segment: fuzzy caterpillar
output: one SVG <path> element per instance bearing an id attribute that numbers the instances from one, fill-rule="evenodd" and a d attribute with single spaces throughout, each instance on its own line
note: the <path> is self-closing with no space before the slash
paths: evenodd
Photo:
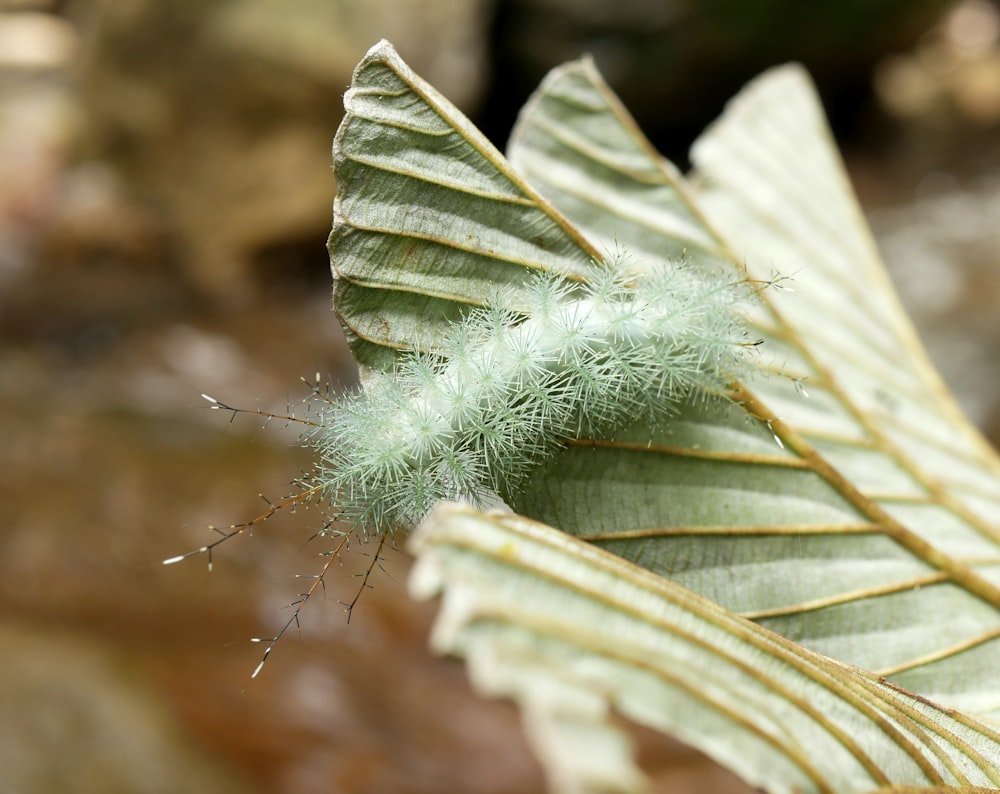
<path id="1" fill-rule="evenodd" d="M 519 311 L 509 309 L 509 296 L 499 296 L 455 326 L 442 355 L 412 353 L 404 356 L 394 372 L 376 374 L 363 391 L 327 407 L 310 442 L 319 452 L 318 482 L 344 518 L 374 533 L 413 526 L 440 499 L 465 499 L 482 504 L 515 491 L 538 463 L 558 449 L 561 440 L 612 431 L 641 417 L 657 422 L 687 400 L 708 393 L 725 393 L 729 384 L 746 370 L 745 352 L 750 345 L 735 307 L 752 294 L 747 282 L 727 273 L 704 273 L 685 260 L 638 273 L 628 270 L 621 256 L 612 258 L 602 276 L 584 286 L 553 274 L 537 275 L 518 298 Z"/>

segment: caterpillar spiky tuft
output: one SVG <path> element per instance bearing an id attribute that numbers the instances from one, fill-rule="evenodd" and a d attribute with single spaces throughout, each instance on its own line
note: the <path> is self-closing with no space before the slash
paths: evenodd
<path id="1" fill-rule="evenodd" d="M 283 414 L 237 408 L 207 396 L 212 409 L 297 424 L 317 454 L 315 468 L 295 481 L 296 492 L 272 502 L 253 520 L 211 529 L 216 537 L 193 551 L 166 559 L 167 565 L 204 554 L 210 566 L 217 545 L 247 533 L 280 511 L 319 501 L 329 507 L 317 536 L 325 541 L 321 569 L 292 603 L 290 618 L 265 644 L 264 660 L 314 594 L 324 589 L 325 574 L 343 559 L 354 539 L 374 536 L 376 547 L 352 599 L 344 603 L 349 616 L 395 530 L 411 529 L 440 500 L 467 500 L 481 506 L 517 500 L 528 480 L 569 441 L 585 438 L 606 439 L 630 425 L 649 425 L 651 434 L 686 402 L 735 394 L 750 370 L 747 353 L 754 348 L 738 305 L 753 299 L 757 286 L 722 262 L 707 228 L 690 239 L 706 259 L 630 263 L 620 251 L 593 267 L 594 245 L 524 180 L 448 101 L 411 72 L 387 42 L 381 42 L 359 63 L 345 101 L 346 115 L 333 144 L 338 189 L 330 247 L 338 281 L 336 308 L 359 361 L 376 368 L 360 392 L 338 400 L 317 376 L 303 416 L 291 405 Z M 446 330 L 434 313 L 456 311 L 493 275 L 507 286 Z M 435 352 L 394 354 L 400 328 L 414 329 L 424 319 L 423 339 Z M 679 235 L 657 226 L 671 252 L 687 237 L 682 229 L 701 222 L 683 210 Z M 542 272 L 524 280 L 528 267 L 566 272 Z M 609 231 L 601 222 L 592 231 L 599 240 Z M 560 172 L 572 163 L 553 160 Z"/>
<path id="2" fill-rule="evenodd" d="M 519 298 L 520 311 L 508 309 L 510 301 L 494 300 L 453 327 L 448 345 L 441 355 L 407 354 L 392 373 L 376 374 L 363 391 L 325 408 L 312 439 L 321 459 L 317 481 L 342 517 L 369 532 L 413 527 L 439 499 L 465 499 L 481 505 L 515 492 L 534 469 L 567 439 L 609 432 L 638 419 L 660 421 L 687 400 L 725 392 L 747 369 L 746 352 L 750 344 L 735 308 L 754 291 L 734 273 L 704 272 L 685 260 L 637 272 L 627 267 L 622 255 L 609 260 L 602 277 L 582 285 L 555 274 L 538 274 Z"/>

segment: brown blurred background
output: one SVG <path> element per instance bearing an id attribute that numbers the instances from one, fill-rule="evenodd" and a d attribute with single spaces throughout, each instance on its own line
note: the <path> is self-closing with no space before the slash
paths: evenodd
<path id="1" fill-rule="evenodd" d="M 405 597 L 406 556 L 394 552 L 348 624 L 337 600 L 350 596 L 360 556 L 332 574 L 325 601 L 306 608 L 301 632 L 285 636 L 258 679 L 249 679 L 263 649 L 248 639 L 273 634 L 289 616 L 285 606 L 319 567 L 316 512 L 281 516 L 219 549 L 211 575 L 202 557 L 165 569 L 159 561 L 210 540 L 206 525 L 241 521 L 262 510 L 258 492 L 279 497 L 309 461 L 291 431 L 243 417 L 231 424 L 198 396 L 204 391 L 233 404 L 281 409 L 306 395 L 298 377 L 319 371 L 339 387 L 352 384 L 353 372 L 329 306 L 330 278 L 324 246 L 334 189 L 329 149 L 352 68 L 370 44 L 385 36 L 420 73 L 464 108 L 501 147 L 520 104 L 548 68 L 588 50 L 659 147 L 682 165 L 689 143 L 745 81 L 771 64 L 800 59 L 816 76 L 851 171 L 906 303 L 970 415 L 996 442 L 1000 429 L 1000 11 L 987 0 L 800 3 L 792 0 L 220 0 L 0 0 L 0 596 L 0 794 L 64 792 L 542 792 L 541 773 L 525 749 L 512 708 L 472 697 L 459 663 L 431 658 L 424 648 L 433 605 L 414 605 Z M 741 784 L 693 752 L 640 732 L 643 759 L 661 792 L 743 791 Z"/>

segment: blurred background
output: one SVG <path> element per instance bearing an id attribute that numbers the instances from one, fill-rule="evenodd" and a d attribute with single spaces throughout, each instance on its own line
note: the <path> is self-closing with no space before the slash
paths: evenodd
<path id="1" fill-rule="evenodd" d="M 366 559 L 356 554 L 303 613 L 302 630 L 285 635 L 258 678 L 249 679 L 263 649 L 249 638 L 272 636 L 290 616 L 286 606 L 319 568 L 318 513 L 283 514 L 219 549 L 211 575 L 202 557 L 164 568 L 159 561 L 209 541 L 208 527 L 254 517 L 310 463 L 290 429 L 208 410 L 202 391 L 234 405 L 283 410 L 308 394 L 298 379 L 319 371 L 339 389 L 355 378 L 329 303 L 329 266 L 324 246 L 335 188 L 329 150 L 353 66 L 376 39 L 388 37 L 414 68 L 466 111 L 501 148 L 521 103 L 548 68 L 588 51 L 658 146 L 683 167 L 690 142 L 741 85 L 771 64 L 802 60 L 818 82 L 853 179 L 908 308 L 969 415 L 995 443 L 1000 430 L 1000 9 L 988 0 L 880 0 L 873 2 L 765 0 L 0 0 L 0 569 L 0 794 L 64 792 L 542 792 L 541 773 L 525 748 L 513 709 L 472 697 L 461 666 L 424 650 L 433 607 L 405 598 L 406 557 L 394 552 L 348 622 L 338 600 L 351 597 Z M 696 753 L 639 731 L 641 752 L 660 792 L 745 791 L 745 787 Z"/>

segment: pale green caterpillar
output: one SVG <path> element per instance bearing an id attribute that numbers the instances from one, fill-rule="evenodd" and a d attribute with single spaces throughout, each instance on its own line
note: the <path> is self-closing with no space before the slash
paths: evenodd
<path id="1" fill-rule="evenodd" d="M 204 553 L 211 564 L 214 547 L 259 525 L 280 510 L 318 499 L 331 507 L 320 536 L 339 536 L 319 573 L 294 603 L 290 619 L 267 643 L 264 659 L 289 626 L 297 625 L 299 612 L 355 536 L 376 535 L 378 544 L 355 598 L 345 605 L 350 613 L 393 531 L 413 528 L 439 500 L 467 500 L 482 506 L 515 501 L 521 487 L 568 439 L 608 439 L 627 425 L 644 421 L 653 430 L 687 401 L 726 395 L 749 371 L 746 352 L 754 346 L 737 306 L 752 297 L 756 286 L 709 254 L 704 261 L 659 259 L 630 267 L 624 255 L 614 254 L 581 283 L 579 274 L 539 273 L 514 291 L 495 295 L 448 330 L 447 341 L 434 353 L 401 354 L 393 371 L 373 373 L 359 393 L 340 399 L 329 398 L 316 380 L 309 418 L 238 409 L 207 396 L 212 408 L 298 423 L 308 428 L 306 442 L 317 451 L 316 469 L 296 482 L 299 492 L 274 503 L 252 521 L 212 529 L 218 537 L 197 549 L 165 560 L 166 565 Z M 387 44 L 380 44 L 359 64 L 345 102 L 347 114 L 334 143 L 338 190 L 334 228 L 434 241 L 459 253 L 468 247 L 480 258 L 505 238 L 519 244 L 521 213 L 507 210 L 537 205 L 565 244 L 575 244 L 573 263 L 579 267 L 580 251 L 595 249 L 517 178 L 513 181 L 500 156 L 445 99 L 409 71 Z M 498 232 L 486 250 L 454 239 L 454 201 L 471 201 L 478 209 L 460 217 Z M 500 257 L 507 283 L 518 282 L 515 262 L 542 268 L 550 239 L 540 239 Z M 374 266 L 384 254 L 360 244 L 352 253 Z M 494 167 L 505 182 L 499 194 L 489 174 Z M 404 262 L 391 262 L 381 287 Z M 483 213 L 483 198 L 499 200 Z"/>
<path id="2" fill-rule="evenodd" d="M 722 396 L 749 371 L 746 352 L 755 346 L 736 307 L 755 293 L 752 283 L 720 267 L 706 273 L 685 260 L 634 272 L 617 256 L 610 259 L 600 277 L 582 284 L 552 273 L 536 275 L 516 297 L 500 294 L 453 327 L 441 354 L 406 353 L 392 372 L 372 374 L 363 391 L 335 401 L 313 386 L 323 408 L 309 420 L 255 411 L 260 415 L 309 425 L 308 443 L 320 453 L 315 472 L 300 481 L 301 492 L 280 501 L 252 521 L 219 529 L 216 541 L 163 561 L 166 565 L 207 553 L 210 568 L 214 547 L 251 529 L 282 509 L 319 497 L 335 509 L 321 535 L 340 535 L 319 573 L 293 603 L 292 615 L 273 637 L 253 640 L 267 645 L 253 676 L 257 676 L 281 636 L 299 621 L 299 613 L 354 536 L 378 536 L 378 546 L 354 596 L 345 606 L 349 616 L 394 530 L 414 527 L 440 499 L 468 500 L 483 506 L 513 496 L 540 463 L 570 438 L 605 437 L 632 421 L 666 421 L 684 401 Z M 246 413 L 206 396 L 214 409 Z M 336 529 L 335 521 L 348 521 L 347 528 Z"/>
<path id="3" fill-rule="evenodd" d="M 745 352 L 753 345 L 734 307 L 753 293 L 746 281 L 731 273 L 700 272 L 691 261 L 672 262 L 640 273 L 628 269 L 622 256 L 614 256 L 598 280 L 582 285 L 554 274 L 537 275 L 517 301 L 524 311 L 496 308 L 511 303 L 499 298 L 453 327 L 447 349 L 439 356 L 415 353 L 404 356 L 394 372 L 374 375 L 362 392 L 330 405 L 321 415 L 311 441 L 322 458 L 315 481 L 343 518 L 372 533 L 414 526 L 438 500 L 466 499 L 482 505 L 514 492 L 540 461 L 559 450 L 561 440 L 611 433 L 631 420 L 660 421 L 683 401 L 710 393 L 724 394 L 729 384 L 746 371 Z"/>

